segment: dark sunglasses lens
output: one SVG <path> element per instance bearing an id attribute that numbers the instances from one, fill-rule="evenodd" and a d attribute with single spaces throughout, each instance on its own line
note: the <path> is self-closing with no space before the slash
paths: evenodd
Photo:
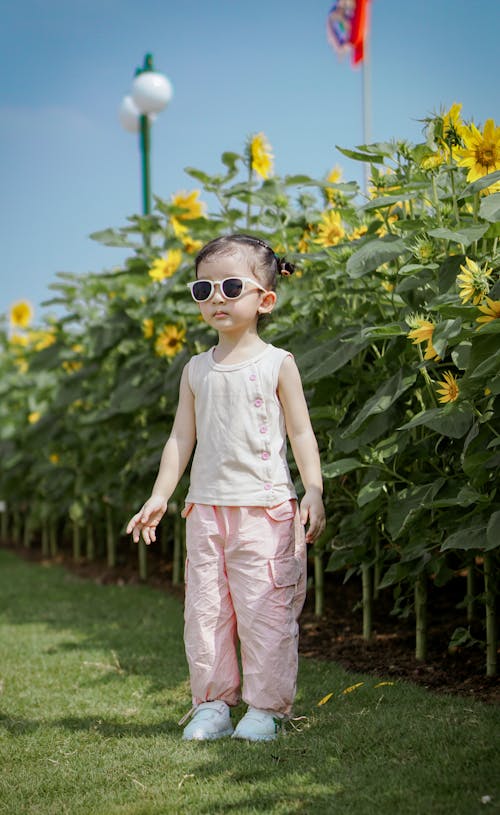
<path id="1" fill-rule="evenodd" d="M 211 296 L 212 286 L 209 281 L 197 281 L 192 288 L 193 294 L 195 299 L 200 302 L 207 300 Z"/>
<path id="2" fill-rule="evenodd" d="M 225 280 L 224 279 L 222 287 L 223 294 L 226 298 L 231 299 L 237 298 L 242 293 L 243 285 L 243 280 L 236 278 L 229 278 Z"/>

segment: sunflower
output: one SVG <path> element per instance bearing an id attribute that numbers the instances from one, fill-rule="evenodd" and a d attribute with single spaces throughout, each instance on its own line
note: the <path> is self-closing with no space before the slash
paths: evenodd
<path id="1" fill-rule="evenodd" d="M 415 238 L 411 246 L 411 250 L 416 259 L 423 264 L 427 263 L 433 259 L 436 249 L 435 245 L 431 238 L 424 236 Z"/>
<path id="2" fill-rule="evenodd" d="M 200 194 L 200 190 L 194 190 L 190 192 L 181 191 L 172 195 L 172 203 L 177 207 L 184 210 L 184 212 L 175 216 L 177 220 L 183 221 L 196 219 L 204 216 L 205 211 L 205 207 L 204 203 L 198 200 Z"/>
<path id="3" fill-rule="evenodd" d="M 185 341 L 186 330 L 174 324 L 166 324 L 158 335 L 155 344 L 155 351 L 158 356 L 163 357 L 173 357 L 180 352 Z"/>
<path id="4" fill-rule="evenodd" d="M 177 270 L 182 260 L 182 251 L 178 249 L 173 249 L 168 251 L 165 257 L 156 259 L 153 263 L 151 268 L 149 271 L 149 276 L 155 281 L 160 282 L 172 276 Z"/>
<path id="5" fill-rule="evenodd" d="M 414 345 L 419 345 L 426 342 L 427 344 L 424 356 L 425 360 L 439 359 L 438 355 L 432 344 L 432 339 L 435 326 L 432 322 L 417 315 L 414 317 L 408 317 L 406 321 L 413 328 L 407 335 L 410 340 L 411 338 Z"/>
<path id="6" fill-rule="evenodd" d="M 43 350 L 56 342 L 55 330 L 53 328 L 49 330 L 29 331 L 28 340 L 31 346 L 35 351 L 39 351 Z"/>
<path id="7" fill-rule="evenodd" d="M 420 163 L 421 169 L 430 171 L 437 170 L 445 161 L 445 155 L 441 152 L 430 152 L 421 159 Z"/>
<path id="8" fill-rule="evenodd" d="M 493 300 L 487 297 L 486 298 L 486 305 L 479 306 L 479 310 L 486 316 L 476 318 L 476 322 L 486 324 L 496 319 L 500 319 L 500 300 Z"/>
<path id="9" fill-rule="evenodd" d="M 143 335 L 145 339 L 149 339 L 153 336 L 154 332 L 154 322 L 152 318 L 145 318 L 142 322 L 142 329 Z"/>
<path id="10" fill-rule="evenodd" d="M 459 389 L 457 381 L 453 374 L 449 370 L 443 374 L 443 379 L 438 383 L 437 392 L 439 394 L 438 401 L 443 404 L 455 401 L 458 397 L 459 393 Z"/>
<path id="11" fill-rule="evenodd" d="M 460 116 L 462 107 L 462 104 L 454 103 L 451 107 L 449 111 L 442 116 L 442 139 L 449 147 L 461 145 L 461 140 L 465 130 L 465 126 L 462 121 Z"/>
<path id="12" fill-rule="evenodd" d="M 326 183 L 331 184 L 336 184 L 341 183 L 343 171 L 337 164 L 330 171 L 326 178 Z M 334 189 L 326 188 L 325 192 L 327 200 L 332 204 L 333 204 L 342 199 L 342 194 L 339 194 L 339 191 Z"/>
<path id="13" fill-rule="evenodd" d="M 201 249 L 203 244 L 202 241 L 195 239 L 189 235 L 184 235 L 179 237 L 187 254 L 195 254 Z"/>
<path id="14" fill-rule="evenodd" d="M 482 134 L 473 123 L 463 129 L 462 137 L 465 147 L 457 149 L 457 161 L 459 165 L 468 168 L 467 180 L 471 182 L 500 169 L 500 127 L 496 127 L 493 119 L 487 119 Z"/>
<path id="15" fill-rule="evenodd" d="M 250 153 L 250 159 L 251 169 L 264 179 L 267 179 L 272 174 L 273 166 L 273 155 L 268 141 L 263 133 L 258 133 L 251 138 L 249 147 Z"/>
<path id="16" fill-rule="evenodd" d="M 28 416 L 28 421 L 30 424 L 34 424 L 38 422 L 39 421 L 41 417 L 41 413 L 37 411 L 33 411 L 35 412 L 31 412 Z"/>
<path id="17" fill-rule="evenodd" d="M 32 319 L 33 315 L 33 309 L 29 302 L 25 301 L 19 301 L 12 306 L 10 312 L 10 321 L 13 326 L 24 328 L 28 326 Z"/>
<path id="18" fill-rule="evenodd" d="M 315 240 L 316 243 L 326 247 L 336 245 L 345 235 L 345 230 L 343 226 L 340 213 L 334 210 L 329 210 L 324 212 L 318 227 L 318 236 Z"/>
<path id="19" fill-rule="evenodd" d="M 460 268 L 462 273 L 457 276 L 457 284 L 459 288 L 459 297 L 465 305 L 470 299 L 473 305 L 478 305 L 484 297 L 489 291 L 489 283 L 488 278 L 492 273 L 492 269 L 485 266 L 483 271 L 476 262 L 466 257 L 466 265 L 461 265 Z"/>
<path id="20" fill-rule="evenodd" d="M 348 237 L 351 241 L 360 239 L 362 237 L 366 234 L 368 230 L 367 226 L 363 225 L 361 225 L 353 230 L 353 231 Z"/>

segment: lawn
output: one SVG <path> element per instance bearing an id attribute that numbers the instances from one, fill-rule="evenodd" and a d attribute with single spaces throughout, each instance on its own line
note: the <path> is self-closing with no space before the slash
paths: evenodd
<path id="1" fill-rule="evenodd" d="M 460 697 L 435 695 L 406 683 L 382 684 L 380 679 L 349 673 L 331 662 L 301 660 L 296 715 L 303 718 L 275 742 L 257 745 L 225 739 L 211 743 L 182 742 L 178 721 L 191 705 L 182 640 L 182 606 L 176 598 L 146 586 L 104 586 L 79 578 L 56 565 L 27 563 L 8 551 L 0 550 L 0 813 L 14 815 L 135 815 L 236 813 L 376 815 L 468 815 L 500 811 L 500 778 L 499 755 L 500 708 Z M 321 707 L 317 703 L 330 692 L 334 695 Z"/>

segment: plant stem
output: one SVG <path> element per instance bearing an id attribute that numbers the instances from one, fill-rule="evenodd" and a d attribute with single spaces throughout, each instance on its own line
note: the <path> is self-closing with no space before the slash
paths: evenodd
<path id="1" fill-rule="evenodd" d="M 81 528 L 77 523 L 73 522 L 73 537 L 72 544 L 73 556 L 73 560 L 77 562 L 81 559 Z"/>
<path id="2" fill-rule="evenodd" d="M 91 522 L 87 522 L 86 527 L 86 558 L 90 561 L 94 560 L 95 556 L 95 547 L 94 532 L 93 527 Z"/>
<path id="3" fill-rule="evenodd" d="M 363 619 L 363 639 L 369 642 L 372 638 L 372 620 L 373 598 L 373 587 L 372 568 L 368 563 L 364 562 L 362 565 L 362 597 Z"/>
<path id="4" fill-rule="evenodd" d="M 381 576 L 381 547 L 380 540 L 377 533 L 376 528 L 373 533 L 377 536 L 375 542 L 375 551 L 376 557 L 374 566 L 373 583 L 373 599 L 377 600 L 379 596 L 379 587 Z"/>
<path id="5" fill-rule="evenodd" d="M 23 544 L 25 548 L 30 548 L 31 543 L 32 523 L 30 514 L 27 514 L 26 517 L 24 527 Z"/>
<path id="6" fill-rule="evenodd" d="M 109 568 L 114 568 L 116 564 L 116 544 L 113 526 L 113 522 L 112 509 L 110 505 L 106 503 L 105 508 L 106 534 L 107 558 L 107 564 Z"/>
<path id="7" fill-rule="evenodd" d="M 420 661 L 425 661 L 427 654 L 427 584 L 425 574 L 422 572 L 417 578 L 415 585 L 415 604 L 416 626 L 415 658 Z"/>
<path id="8" fill-rule="evenodd" d="M 6 544 L 8 537 L 8 524 L 9 518 L 7 506 L 6 506 L 4 511 L 1 514 L 1 529 L 0 536 L 2 541 Z"/>
<path id="9" fill-rule="evenodd" d="M 320 617 L 324 614 L 324 579 L 323 558 L 322 553 L 314 555 L 314 578 L 315 616 Z"/>
<path id="10" fill-rule="evenodd" d="M 473 622 L 475 615 L 475 565 L 473 561 L 467 568 L 467 621 L 469 624 Z"/>
<path id="11" fill-rule="evenodd" d="M 42 532 L 41 549 L 43 557 L 48 557 L 49 553 L 49 536 L 48 521 L 44 520 L 42 524 Z"/>
<path id="12" fill-rule="evenodd" d="M 138 545 L 138 552 L 139 572 L 139 576 L 141 580 L 146 581 L 148 572 L 147 565 L 147 547 L 145 542 L 140 538 Z"/>
<path id="13" fill-rule="evenodd" d="M 497 637 L 495 613 L 496 600 L 494 586 L 494 557 L 492 552 L 486 552 L 484 555 L 484 576 L 485 598 L 486 624 L 486 676 L 490 677 L 496 676 L 497 670 Z"/>
<path id="14" fill-rule="evenodd" d="M 49 545 L 50 553 L 51 557 L 56 557 L 58 552 L 57 531 L 57 523 L 55 520 L 51 520 L 49 526 Z"/>
<path id="15" fill-rule="evenodd" d="M 441 213 L 437 189 L 436 175 L 432 172 L 432 185 L 434 205 L 437 218 L 439 226 L 442 227 L 443 225 L 442 217 Z"/>

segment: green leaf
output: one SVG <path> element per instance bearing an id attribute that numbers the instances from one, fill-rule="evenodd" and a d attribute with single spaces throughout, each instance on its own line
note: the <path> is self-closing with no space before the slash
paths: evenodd
<path id="1" fill-rule="evenodd" d="M 376 499 L 383 492 L 385 484 L 383 482 L 375 481 L 371 481 L 360 489 L 357 496 L 357 503 L 359 507 L 362 507 Z"/>
<path id="2" fill-rule="evenodd" d="M 495 171 L 473 182 L 466 187 L 458 197 L 458 200 L 461 200 L 485 189 L 500 180 L 500 171 Z"/>
<path id="3" fill-rule="evenodd" d="M 466 507 L 481 502 L 483 503 L 488 500 L 487 498 L 472 487 L 468 485 L 464 485 L 455 495 L 444 496 L 433 501 L 433 508 L 442 508 L 452 506 Z"/>
<path id="4" fill-rule="evenodd" d="M 297 363 L 303 374 L 304 383 L 312 383 L 332 374 L 344 366 L 362 350 L 370 344 L 370 339 L 361 338 L 359 334 L 348 336 L 342 335 L 318 345 L 302 356 L 297 357 Z"/>
<path id="5" fill-rule="evenodd" d="M 486 535 L 487 535 L 487 544 L 486 549 L 491 549 L 500 547 L 500 511 L 496 511 L 491 516 L 488 523 Z"/>
<path id="6" fill-rule="evenodd" d="M 297 174 L 295 175 L 286 175 L 284 178 L 284 182 L 286 186 L 293 185 L 315 185 L 322 186 L 322 182 L 316 181 L 310 177 L 306 175 L 302 174 Z"/>
<path id="7" fill-rule="evenodd" d="M 416 372 L 405 369 L 401 369 L 378 389 L 374 395 L 367 401 L 359 412 L 354 420 L 342 434 L 344 436 L 353 435 L 368 417 L 374 414 L 385 412 L 398 398 L 414 384 L 417 376 Z"/>
<path id="8" fill-rule="evenodd" d="M 403 533 L 419 513 L 431 506 L 432 501 L 445 482 L 445 478 L 438 478 L 433 483 L 405 489 L 396 494 L 389 499 L 386 528 L 394 540 Z M 422 542 L 422 546 L 425 547 L 425 542 Z"/>
<path id="9" fill-rule="evenodd" d="M 202 171 L 192 167 L 185 167 L 184 170 L 187 174 L 201 182 L 203 184 L 209 185 L 221 180 L 216 177 L 217 176 L 212 176 Z"/>
<path id="10" fill-rule="evenodd" d="M 118 247 L 137 248 L 141 245 L 132 241 L 125 235 L 111 228 L 109 228 L 104 230 L 91 233 L 89 236 L 91 239 L 101 243 L 104 245 L 112 247 Z"/>
<path id="11" fill-rule="evenodd" d="M 232 173 L 237 172 L 238 168 L 237 166 L 238 162 L 243 160 L 243 158 L 240 154 L 233 152 L 227 151 L 222 154 L 221 159 L 223 163 L 228 169 Z"/>
<path id="12" fill-rule="evenodd" d="M 445 228 L 439 228 L 429 231 L 429 235 L 436 238 L 453 241 L 467 247 L 482 237 L 488 229 L 488 224 L 474 224 L 467 226 L 463 226 L 458 230 L 453 230 Z"/>
<path id="13" fill-rule="evenodd" d="M 351 458 L 346 458 L 344 459 L 340 459 L 325 465 L 322 469 L 323 476 L 326 478 L 334 478 L 365 466 L 362 462 L 357 459 Z"/>
<path id="14" fill-rule="evenodd" d="M 361 277 L 367 273 L 375 270 L 381 265 L 394 259 L 407 251 L 404 243 L 401 239 L 388 234 L 382 238 L 369 241 L 356 250 L 347 261 L 346 270 L 350 277 L 356 278 Z"/>
<path id="15" fill-rule="evenodd" d="M 369 211 L 373 209 L 380 209 L 392 206 L 402 201 L 411 200 L 416 197 L 416 193 L 412 192 L 407 193 L 400 193 L 396 195 L 380 196 L 369 201 L 360 208 L 366 211 Z"/>
<path id="16" fill-rule="evenodd" d="M 488 196 L 482 200 L 479 211 L 479 215 L 486 220 L 492 223 L 496 223 L 500 222 L 500 192 Z"/>
<path id="17" fill-rule="evenodd" d="M 453 320 L 450 319 L 442 321 L 436 325 L 432 335 L 432 344 L 440 358 L 444 358 L 446 349 L 448 344 L 448 340 L 458 336 L 461 332 L 462 328 L 462 323 L 461 319 L 457 318 Z"/>
<path id="18" fill-rule="evenodd" d="M 365 153 L 355 150 L 348 149 L 339 147 L 340 146 L 336 145 L 336 149 L 341 153 L 347 157 L 359 161 L 368 162 L 376 164 L 384 164 L 384 154 Z"/>
<path id="19" fill-rule="evenodd" d="M 488 357 L 474 367 L 470 374 L 471 379 L 474 379 L 482 377 L 486 377 L 494 373 L 500 372 L 500 349 L 492 353 L 491 357 Z"/>
<path id="20" fill-rule="evenodd" d="M 393 336 L 399 336 L 406 335 L 408 331 L 408 327 L 403 326 L 399 323 L 389 323 L 385 325 L 367 327 L 362 329 L 361 334 L 362 337 L 373 339 L 390 337 Z"/>
<path id="21" fill-rule="evenodd" d="M 456 281 L 456 277 L 460 270 L 460 265 L 465 262 L 465 256 L 461 254 L 457 255 L 448 256 L 439 267 L 439 290 L 441 294 L 447 292 Z"/>
<path id="22" fill-rule="evenodd" d="M 423 425 L 445 436 L 457 439 L 463 437 L 467 432 L 473 420 L 473 415 L 472 410 L 468 404 L 452 402 L 440 408 L 436 408 L 421 412 L 411 420 L 398 428 L 400 430 L 406 430 Z"/>
<path id="23" fill-rule="evenodd" d="M 476 549 L 483 550 L 487 548 L 486 527 L 483 525 L 462 529 L 448 536 L 441 547 L 441 551 L 454 550 L 452 549 L 465 550 Z"/>

